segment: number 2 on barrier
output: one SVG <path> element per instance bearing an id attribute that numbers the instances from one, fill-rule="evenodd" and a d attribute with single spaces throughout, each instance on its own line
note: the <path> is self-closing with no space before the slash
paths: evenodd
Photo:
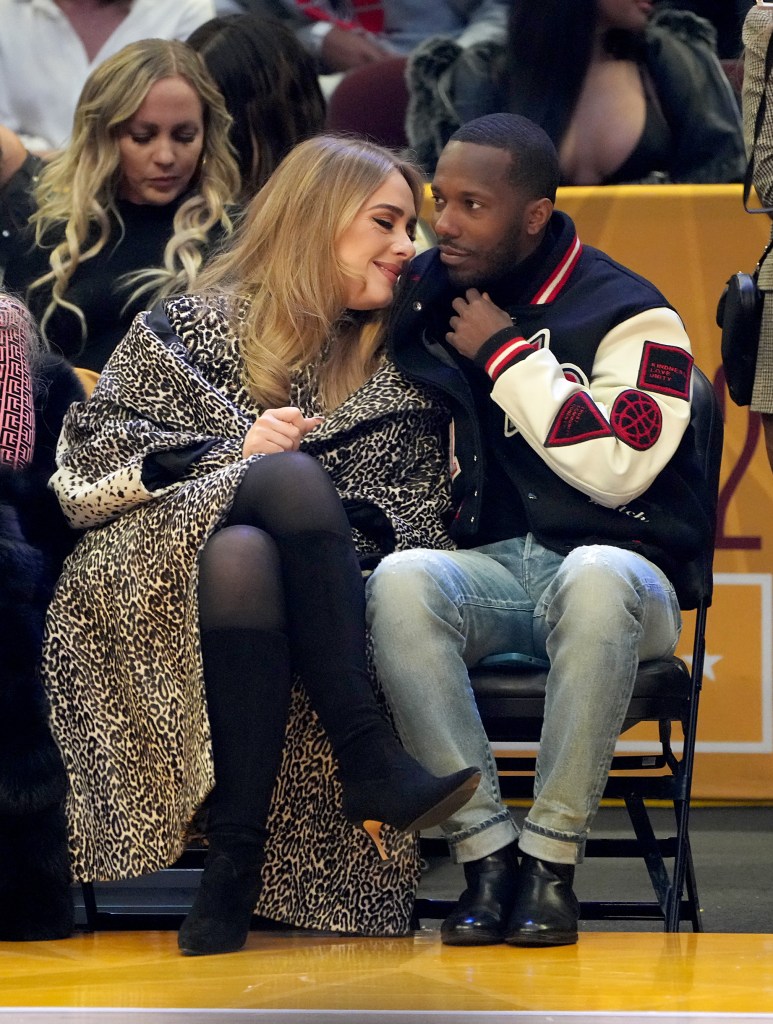
<path id="1" fill-rule="evenodd" d="M 727 479 L 719 490 L 717 513 L 716 549 L 728 550 L 762 550 L 762 538 L 758 536 L 727 535 L 725 531 L 727 513 L 730 505 L 752 459 L 761 433 L 761 422 L 758 414 L 749 412 L 747 418 L 747 428 L 742 449 Z M 724 410 L 725 392 L 722 368 L 720 366 L 714 386 L 720 399 L 720 403 Z"/>

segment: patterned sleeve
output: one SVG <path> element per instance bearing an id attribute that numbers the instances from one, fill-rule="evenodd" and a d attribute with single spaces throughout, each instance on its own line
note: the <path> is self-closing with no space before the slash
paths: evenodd
<path id="1" fill-rule="evenodd" d="M 445 440 L 450 418 L 439 393 L 430 393 L 404 377 L 389 360 L 380 370 L 321 426 L 306 437 L 302 448 L 320 459 L 330 475 L 349 512 L 351 524 L 358 529 L 359 553 L 385 553 L 415 547 L 454 548 L 445 526 L 450 512 L 450 478 Z M 359 529 L 359 524 L 370 524 L 371 529 Z"/>
<path id="2" fill-rule="evenodd" d="M 671 460 L 689 423 L 692 358 L 689 340 L 678 314 L 662 306 L 642 312 L 615 326 L 602 340 L 595 355 L 591 380 L 587 383 L 564 371 L 549 348 L 536 348 L 522 337 L 498 340 L 503 332 L 493 336 L 476 358 L 485 361 L 485 368 L 494 381 L 492 397 L 530 446 L 561 479 L 606 507 L 615 507 L 642 494 Z"/>
<path id="3" fill-rule="evenodd" d="M 22 468 L 31 462 L 35 443 L 35 419 L 31 375 L 27 355 L 26 322 L 18 303 L 0 298 L 0 464 L 16 469 Z"/>
<path id="4" fill-rule="evenodd" d="M 440 432 L 446 421 L 426 410 L 405 421 L 404 442 L 399 458 L 394 461 L 391 469 L 374 488 L 374 500 L 381 502 L 385 508 L 395 534 L 395 551 L 416 548 L 455 548 L 448 534 L 446 526 L 450 510 L 450 478 L 445 448 L 441 443 Z"/>
<path id="5" fill-rule="evenodd" d="M 206 365 L 200 365 L 176 334 L 153 331 L 153 313 L 140 313 L 109 360 L 89 401 L 73 404 L 66 417 L 57 451 L 57 471 L 50 482 L 66 515 L 74 527 L 93 527 L 104 523 L 180 485 L 181 481 L 198 477 L 242 459 L 243 439 L 252 421 L 207 379 Z M 153 489 L 146 485 L 146 462 L 162 453 L 182 453 L 193 450 L 200 453 L 173 482 Z"/>

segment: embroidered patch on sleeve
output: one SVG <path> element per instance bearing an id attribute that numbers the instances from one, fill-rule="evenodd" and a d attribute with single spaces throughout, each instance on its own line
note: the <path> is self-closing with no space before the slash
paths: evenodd
<path id="1" fill-rule="evenodd" d="M 611 415 L 611 424 L 615 434 L 619 439 L 636 450 L 643 451 L 652 447 L 657 441 L 662 429 L 662 412 L 654 398 L 644 392 L 629 389 L 619 395 L 612 406 Z"/>
<path id="2" fill-rule="evenodd" d="M 612 429 L 586 393 L 578 392 L 569 399 L 561 408 L 549 431 L 545 444 L 546 447 L 555 447 L 574 444 L 598 438 L 612 436 Z"/>
<path id="3" fill-rule="evenodd" d="M 639 388 L 687 400 L 689 396 L 693 358 L 688 352 L 681 348 L 646 340 L 644 344 L 637 385 Z"/>

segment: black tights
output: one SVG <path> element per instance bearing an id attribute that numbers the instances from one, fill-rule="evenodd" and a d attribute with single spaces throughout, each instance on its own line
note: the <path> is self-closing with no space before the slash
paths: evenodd
<path id="1" fill-rule="evenodd" d="M 237 492 L 230 515 L 201 551 L 199 574 L 199 610 L 205 684 L 211 730 L 216 789 L 210 813 L 211 827 L 253 828 L 266 819 L 283 746 L 293 670 L 298 673 L 338 758 L 343 779 L 367 761 L 369 748 L 391 730 L 380 713 L 368 678 L 365 642 L 364 587 L 345 512 L 330 478 L 315 459 L 299 452 L 268 455 L 250 465 Z"/>

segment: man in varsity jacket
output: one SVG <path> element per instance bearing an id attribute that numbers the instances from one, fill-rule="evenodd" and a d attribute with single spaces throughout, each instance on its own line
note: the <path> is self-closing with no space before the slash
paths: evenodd
<path id="1" fill-rule="evenodd" d="M 559 174 L 555 148 L 541 129 L 524 117 L 494 113 L 460 127 L 443 151 L 433 180 L 438 246 L 414 260 L 392 316 L 391 355 L 406 373 L 440 388 L 453 416 L 450 451 L 453 520 L 448 526 L 460 550 L 404 552 L 387 556 L 370 578 L 368 608 L 378 672 L 404 744 L 436 775 L 473 763 L 485 770 L 477 794 L 443 826 L 455 860 L 463 864 L 467 887 L 440 933 L 448 945 L 556 945 L 577 942 L 578 904 L 571 887 L 601 795 L 640 661 L 673 654 L 680 632 L 680 569 L 702 547 L 711 531 L 690 421 L 692 354 L 682 321 L 660 292 L 646 280 L 580 241 L 570 217 L 553 209 Z M 548 688 L 533 802 L 519 835 L 500 797 L 494 764 L 470 688 L 467 669 L 487 655 L 513 651 L 550 661 Z"/>

